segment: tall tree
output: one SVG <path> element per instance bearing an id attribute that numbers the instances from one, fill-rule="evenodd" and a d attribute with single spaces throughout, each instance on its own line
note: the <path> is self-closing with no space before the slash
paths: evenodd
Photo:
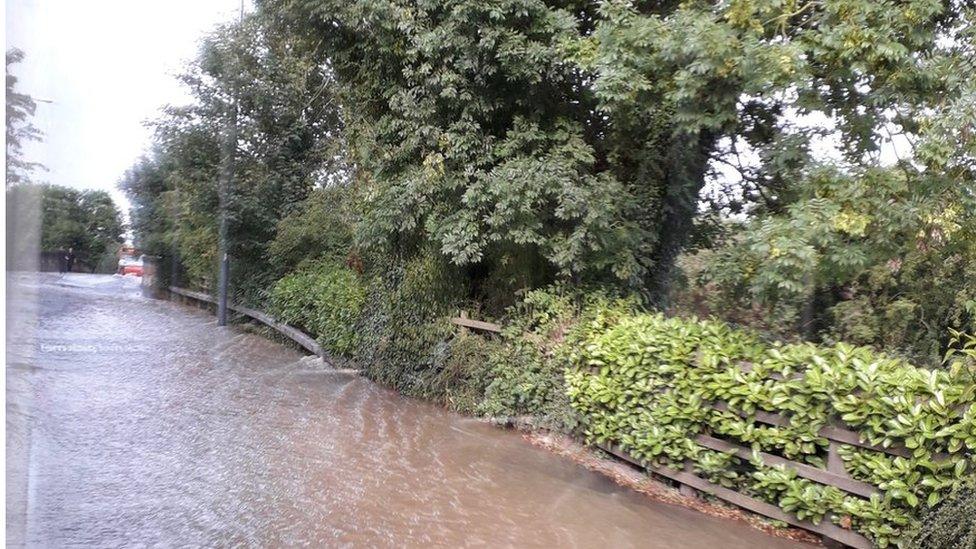
<path id="1" fill-rule="evenodd" d="M 293 14 L 295 26 L 307 20 L 336 72 L 349 135 L 351 160 L 357 166 L 357 183 L 368 188 L 358 239 L 363 247 L 391 247 L 407 255 L 431 247 L 454 263 L 465 267 L 475 283 L 510 278 L 508 290 L 553 282 L 554 278 L 611 280 L 638 289 L 648 269 L 657 225 L 654 184 L 633 185 L 633 171 L 645 177 L 659 177 L 661 169 L 634 158 L 659 146 L 654 117 L 646 117 L 642 135 L 626 135 L 630 149 L 614 146 L 615 131 L 598 112 L 586 75 L 568 62 L 561 46 L 577 38 L 591 16 L 585 2 L 556 6 L 537 1 L 358 2 L 289 2 L 298 9 L 290 12 L 272 1 L 262 3 L 266 9 Z M 613 164 L 614 156 L 624 156 L 628 168 Z"/>
<path id="2" fill-rule="evenodd" d="M 290 32 L 273 30 L 273 14 L 258 13 L 247 16 L 241 22 L 220 27 L 206 38 L 199 54 L 181 78 L 194 99 L 188 105 L 167 107 L 163 116 L 156 122 L 156 145 L 149 157 L 136 164 L 120 183 L 134 204 L 132 215 L 138 238 L 163 254 L 163 247 L 175 248 L 195 284 L 208 285 L 214 281 L 219 201 L 216 182 L 221 160 L 220 144 L 228 106 L 233 95 L 238 107 L 235 175 L 228 201 L 230 251 L 238 293 L 260 297 L 275 271 L 268 262 L 268 247 L 273 238 L 278 220 L 299 208 L 313 186 L 329 181 L 341 146 L 336 132 L 340 125 L 331 91 L 331 69 L 311 53 L 314 49 L 309 40 Z"/>
<path id="3" fill-rule="evenodd" d="M 6 52 L 6 160 L 6 185 L 28 182 L 31 171 L 42 167 L 39 163 L 27 161 L 23 156 L 23 146 L 26 141 L 39 141 L 42 133 L 30 122 L 36 110 L 36 103 L 30 95 L 17 90 L 18 79 L 11 71 L 11 65 L 24 61 L 24 54 L 20 49 L 12 48 Z"/>
<path id="4" fill-rule="evenodd" d="M 489 272 L 511 254 L 540 256 L 554 274 L 576 279 L 610 273 L 659 302 L 667 301 L 675 259 L 693 233 L 703 189 L 718 161 L 736 167 L 742 180 L 737 200 L 778 212 L 797 194 L 792 183 L 810 161 L 810 141 L 825 128 L 807 128 L 791 122 L 799 115 L 816 114 L 834 122 L 839 146 L 853 164 L 876 152 L 880 134 L 898 124 L 908 129 L 945 87 L 930 65 L 945 52 L 940 40 L 964 19 L 964 2 L 917 0 L 899 3 L 840 0 L 783 3 L 778 0 L 663 3 L 618 1 L 552 3 L 539 0 L 420 2 L 266 0 L 260 4 L 269 10 L 292 15 L 296 27 L 309 21 L 338 77 L 356 166 L 371 189 L 360 236 L 363 243 L 415 247 L 430 243 L 453 262 Z M 757 160 L 743 163 L 741 153 L 751 153 Z"/>

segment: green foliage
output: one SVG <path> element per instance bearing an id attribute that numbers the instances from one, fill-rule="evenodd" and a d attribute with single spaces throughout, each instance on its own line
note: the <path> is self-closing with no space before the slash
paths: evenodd
<path id="1" fill-rule="evenodd" d="M 123 226 L 121 214 L 108 193 L 104 191 L 82 191 L 61 186 L 49 185 L 22 184 L 8 187 L 6 194 L 8 210 L 16 212 L 25 210 L 39 214 L 39 234 L 16 234 L 19 240 L 35 240 L 41 251 L 54 252 L 73 248 L 77 261 L 94 271 L 102 263 L 105 256 L 113 254 L 122 240 Z M 8 234 L 8 245 L 12 248 L 22 245 L 22 242 L 10 242 Z M 115 272 L 114 263 L 107 272 Z"/>
<path id="2" fill-rule="evenodd" d="M 363 312 L 356 329 L 360 336 L 359 343 L 352 356 L 369 377 L 407 394 L 441 401 L 445 395 L 443 382 L 439 381 L 446 363 L 451 357 L 448 342 L 456 331 L 447 320 L 448 316 L 455 313 L 466 289 L 456 268 L 430 255 L 425 255 L 407 260 L 396 258 L 378 262 L 367 274 L 366 290 L 367 296 Z"/>
<path id="3" fill-rule="evenodd" d="M 484 399 L 478 409 L 481 414 L 500 417 L 533 416 L 536 423 L 567 432 L 576 431 L 580 421 L 571 407 L 567 395 L 564 372 L 572 352 L 579 343 L 581 330 L 593 323 L 599 324 L 635 310 L 638 304 L 632 299 L 614 297 L 597 290 L 581 292 L 560 286 L 527 292 L 520 301 L 506 312 L 506 325 L 499 337 L 499 345 L 488 361 L 489 381 L 484 392 Z"/>
<path id="4" fill-rule="evenodd" d="M 355 328 L 366 297 L 366 291 L 357 274 L 347 267 L 326 261 L 316 262 L 277 281 L 271 293 L 270 310 L 279 319 L 316 335 L 319 343 L 332 354 L 339 356 L 350 356 L 359 344 L 359 337 Z"/>
<path id="5" fill-rule="evenodd" d="M 282 30 L 273 14 L 258 13 L 247 16 L 239 23 L 218 28 L 204 41 L 199 54 L 180 77 L 193 100 L 185 106 L 169 106 L 155 123 L 156 141 L 149 157 L 138 161 L 120 183 L 133 204 L 132 219 L 138 242 L 157 255 L 176 256 L 190 278 L 181 284 L 208 288 L 215 282 L 217 267 L 217 229 L 219 217 L 218 176 L 226 161 L 234 161 L 233 182 L 226 205 L 229 225 L 229 246 L 237 301 L 262 303 L 271 284 L 293 265 L 282 266 L 274 262 L 285 259 L 269 251 L 280 220 L 302 209 L 302 203 L 317 183 L 342 183 L 345 167 L 341 156 L 340 129 L 330 72 L 317 55 L 314 41 Z M 222 154 L 221 147 L 227 128 L 231 96 L 236 110 L 236 137 L 229 154 Z"/>
<path id="6" fill-rule="evenodd" d="M 24 52 L 16 48 L 11 48 L 6 53 L 6 86 L 5 98 L 6 102 L 5 121 L 6 149 L 5 163 L 6 185 L 10 185 L 29 182 L 31 172 L 39 168 L 44 168 L 40 164 L 24 159 L 22 150 L 24 143 L 28 141 L 40 141 L 42 134 L 30 121 L 36 111 L 36 103 L 30 95 L 17 90 L 17 84 L 18 78 L 11 73 L 11 66 L 24 60 Z"/>
<path id="7" fill-rule="evenodd" d="M 976 467 L 970 456 L 976 393 L 970 374 L 957 364 L 943 370 L 923 370 L 863 347 L 765 344 L 749 333 L 714 321 L 685 320 L 657 315 L 624 315 L 609 323 L 594 323 L 579 335 L 565 376 L 571 403 L 582 419 L 587 438 L 593 442 L 618 444 L 640 461 L 681 469 L 687 461 L 709 478 L 777 505 L 803 519 L 839 521 L 849 515 L 854 527 L 882 546 L 898 540 L 921 509 L 935 504 Z M 821 427 L 839 420 L 873 445 L 906 447 L 912 457 L 893 457 L 860 448 L 845 448 L 841 454 L 852 476 L 881 488 L 883 496 L 864 500 L 799 477 L 792 470 L 766 466 L 758 456 L 752 460 L 753 472 L 746 475 L 730 456 L 716 455 L 693 442 L 697 434 L 713 434 L 760 451 L 823 467 L 828 442 L 816 434 Z M 754 420 L 757 411 L 784 413 L 790 424 L 777 427 L 762 425 Z M 712 402 L 726 402 L 728 410 L 720 411 L 710 407 Z"/>
<path id="8" fill-rule="evenodd" d="M 521 302 L 509 311 L 509 323 L 500 336 L 503 344 L 489 359 L 491 379 L 485 391 L 485 397 L 478 411 L 489 416 L 511 417 L 525 415 L 538 416 L 544 423 L 568 430 L 573 429 L 576 425 L 563 385 L 561 365 L 553 358 L 566 336 L 566 331 L 575 320 L 576 308 L 572 298 L 564 293 L 540 291 L 528 292 Z"/>
<path id="9" fill-rule="evenodd" d="M 973 322 L 971 211 L 973 207 L 972 11 L 967 3 L 918 0 L 897 3 L 848 0 L 802 3 L 759 0 L 705 3 L 548 2 L 529 0 L 423 2 L 362 0 L 262 0 L 243 22 L 217 29 L 183 77 L 195 100 L 160 119 L 154 171 L 130 186 L 139 238 L 180 256 L 194 284 L 206 286 L 214 280 L 219 146 L 231 95 L 237 100 L 236 172 L 230 203 L 231 248 L 238 298 L 261 303 L 271 283 L 306 259 L 336 257 L 433 255 L 458 267 L 467 296 L 497 315 L 518 293 L 560 282 L 636 290 L 648 303 L 667 304 L 675 257 L 707 227 L 725 226 L 730 245 L 708 251 L 717 259 L 702 282 L 722 297 L 711 305 L 733 316 L 761 316 L 778 336 L 877 345 L 915 357 L 934 357 L 944 350 L 946 327 L 964 329 Z M 897 139 L 914 145 L 895 167 L 882 168 L 877 151 Z M 816 153 L 823 143 L 835 143 L 843 159 Z M 728 213 L 739 213 L 747 223 L 731 222 Z M 715 207 L 704 217 L 703 198 Z"/>
<path id="10" fill-rule="evenodd" d="M 485 395 L 486 388 L 495 376 L 491 362 L 493 357 L 502 352 L 500 348 L 502 344 L 499 340 L 461 332 L 437 348 L 444 353 L 441 368 L 431 379 L 430 393 L 434 395 L 432 399 L 460 412 L 474 415 L 479 414 Z"/>
<path id="11" fill-rule="evenodd" d="M 580 277 L 637 287 L 653 268 L 656 233 L 663 232 L 658 197 L 664 184 L 661 163 L 667 117 L 622 118 L 617 126 L 597 112 L 586 74 L 574 67 L 561 44 L 575 39 L 593 10 L 585 4 L 560 6 L 520 0 L 487 3 L 464 0 L 445 3 L 385 2 L 289 2 L 266 0 L 262 6 L 290 17 L 293 23 L 321 37 L 340 84 L 349 119 L 350 156 L 361 170 L 359 178 L 364 185 L 363 221 L 356 230 L 363 247 L 391 246 L 409 254 L 420 243 L 459 266 L 529 275 L 543 263 L 545 277 L 534 286 L 549 284 L 556 278 Z"/>
<path id="12" fill-rule="evenodd" d="M 170 183 L 167 179 L 168 168 L 159 157 L 144 156 L 125 172 L 119 183 L 119 187 L 128 197 L 132 205 L 130 212 L 131 228 L 135 236 L 134 244 L 146 254 L 158 256 L 168 255 L 173 245 L 172 238 L 174 218 L 171 211 L 175 205 Z"/>
<path id="13" fill-rule="evenodd" d="M 976 547 L 976 477 L 971 477 L 967 482 L 956 489 L 939 505 L 925 513 L 920 524 L 906 546 L 912 549 L 948 549 Z"/>
<path id="14" fill-rule="evenodd" d="M 698 282 L 708 288 L 711 309 L 741 311 L 757 306 L 764 311 L 760 326 L 782 337 L 797 332 L 829 341 L 844 341 L 902 352 L 929 364 L 937 364 L 944 347 L 948 328 L 969 329 L 976 324 L 976 199 L 971 188 L 907 169 L 870 169 L 858 174 L 843 174 L 833 170 L 821 170 L 805 182 L 804 192 L 808 197 L 789 206 L 783 215 L 770 216 L 746 226 L 727 246 L 709 255 Z"/>
<path id="15" fill-rule="evenodd" d="M 345 187 L 328 187 L 312 191 L 307 200 L 301 202 L 296 210 L 279 221 L 275 237 L 268 247 L 269 258 L 274 267 L 284 272 L 294 269 L 304 261 L 324 257 L 340 260 L 347 259 L 352 248 L 353 215 L 350 192 Z"/>

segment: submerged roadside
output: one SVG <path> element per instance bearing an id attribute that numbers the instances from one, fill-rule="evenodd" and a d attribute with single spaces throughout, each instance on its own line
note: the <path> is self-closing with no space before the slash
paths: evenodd
<path id="1" fill-rule="evenodd" d="M 127 278 L 69 275 L 64 278 L 42 275 L 15 288 L 17 321 L 36 311 L 34 327 L 14 335 L 8 358 L 8 378 L 17 377 L 16 391 L 8 393 L 8 407 L 27 428 L 7 448 L 26 460 L 7 473 L 25 497 L 11 499 L 17 531 L 8 531 L 8 545 L 33 547 L 68 546 L 306 546 L 406 547 L 514 546 L 637 547 L 707 549 L 720 544 L 731 549 L 766 547 L 788 549 L 796 544 L 679 507 L 652 501 L 523 441 L 520 436 L 396 392 L 358 376 L 323 368 L 318 360 L 258 336 L 217 326 L 212 315 L 170 303 L 142 298 Z"/>

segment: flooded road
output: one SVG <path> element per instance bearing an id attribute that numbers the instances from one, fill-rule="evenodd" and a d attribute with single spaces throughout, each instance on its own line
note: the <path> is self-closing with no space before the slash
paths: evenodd
<path id="1" fill-rule="evenodd" d="M 8 278 L 7 453 L 7 544 L 42 547 L 197 546 L 529 546 L 542 547 L 759 548 L 800 547 L 744 526 L 647 499 L 559 457 L 525 443 L 521 437 L 401 396 L 356 376 L 329 371 L 320 361 L 254 335 L 216 326 L 212 314 L 139 296 L 137 282 L 108 276 L 11 274 Z"/>

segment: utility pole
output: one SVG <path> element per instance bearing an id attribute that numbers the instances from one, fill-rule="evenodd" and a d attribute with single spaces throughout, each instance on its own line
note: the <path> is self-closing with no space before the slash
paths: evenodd
<path id="1" fill-rule="evenodd" d="M 227 326 L 229 273 L 228 212 L 233 180 L 235 172 L 235 159 L 237 144 L 237 97 L 238 93 L 237 84 L 238 74 L 230 74 L 232 79 L 229 104 L 226 105 L 224 136 L 221 146 L 222 165 L 218 181 L 218 191 L 220 207 L 218 238 L 219 272 L 218 279 L 217 314 L 218 326 Z M 243 22 L 243 0 L 241 4 L 239 23 Z"/>
<path id="2" fill-rule="evenodd" d="M 218 239 L 219 264 L 217 317 L 219 326 L 227 326 L 227 310 L 229 274 L 228 212 L 232 181 L 235 169 L 235 158 L 237 134 L 236 127 L 237 118 L 236 99 L 232 98 L 231 103 L 227 107 L 227 122 L 224 132 L 224 137 L 221 147 L 222 165 L 218 185 L 220 208 Z"/>

